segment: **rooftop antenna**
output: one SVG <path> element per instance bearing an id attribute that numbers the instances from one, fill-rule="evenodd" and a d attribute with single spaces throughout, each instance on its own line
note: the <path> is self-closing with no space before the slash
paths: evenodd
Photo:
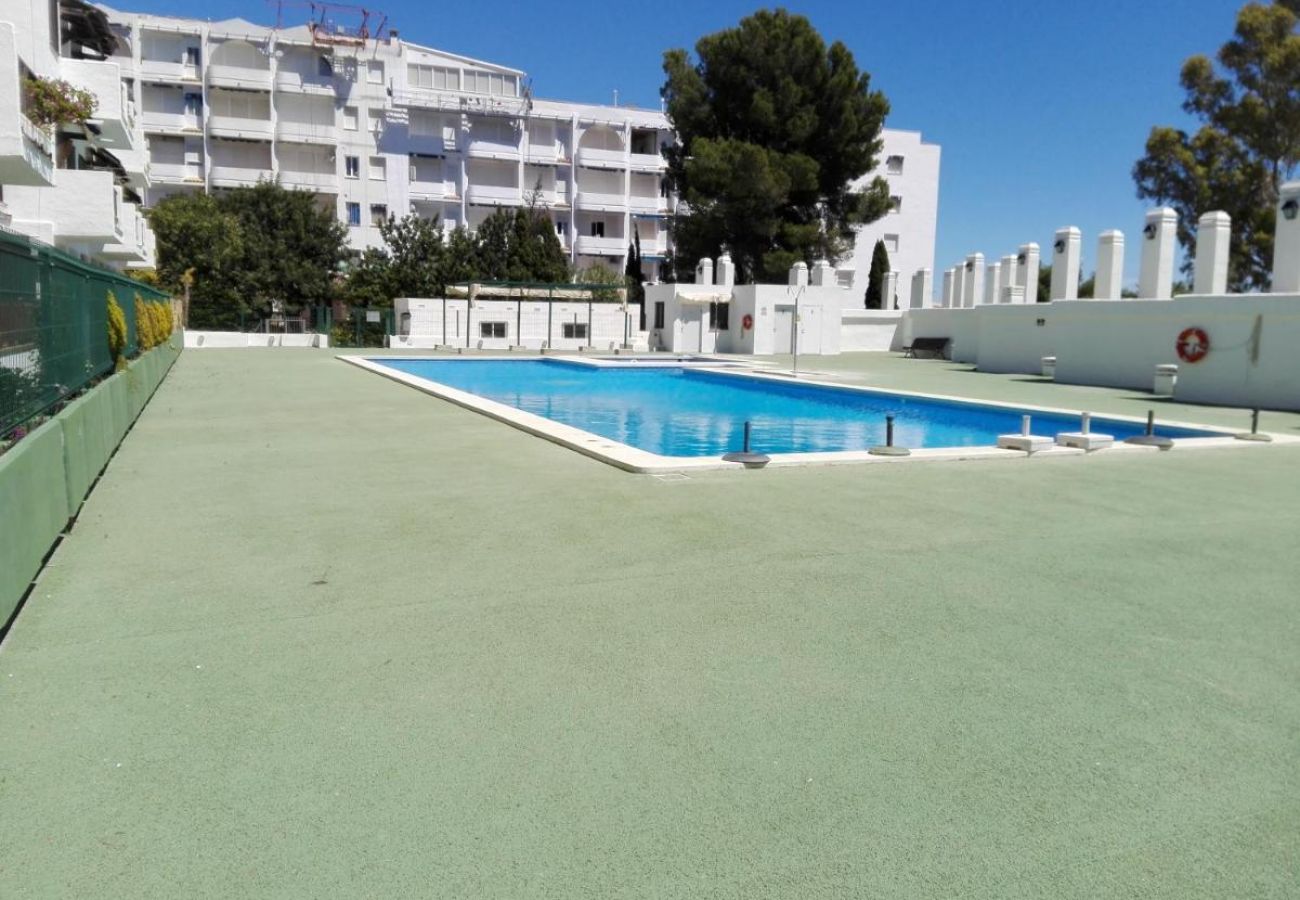
<path id="1" fill-rule="evenodd" d="M 618 89 L 613 89 L 613 106 L 617 107 L 619 104 Z"/>

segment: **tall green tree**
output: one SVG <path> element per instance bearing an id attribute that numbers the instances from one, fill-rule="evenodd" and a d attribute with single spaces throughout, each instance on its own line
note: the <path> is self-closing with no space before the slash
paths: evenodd
<path id="1" fill-rule="evenodd" d="M 1139 197 L 1170 205 L 1179 213 L 1178 240 L 1187 253 L 1184 274 L 1191 272 L 1198 215 L 1211 210 L 1225 210 L 1232 218 L 1232 238 L 1229 263 L 1229 285 L 1232 290 L 1266 289 L 1270 283 L 1275 210 L 1280 185 L 1295 174 L 1300 158 L 1300 0 L 1280 0 L 1271 4 L 1250 2 L 1238 12 L 1234 36 L 1218 50 L 1217 65 L 1203 54 L 1185 60 L 1180 78 L 1185 94 L 1183 109 L 1203 123 L 1193 135 L 1167 125 L 1152 128 L 1142 157 L 1132 170 Z"/>
<path id="2" fill-rule="evenodd" d="M 160 286 L 178 296 L 183 293 L 186 272 L 193 278 L 188 324 L 198 328 L 231 328 L 239 326 L 241 315 L 252 311 L 252 305 L 240 288 L 244 248 L 241 223 L 235 216 L 225 211 L 211 195 L 195 193 L 171 195 L 156 204 L 146 213 L 156 241 L 157 277 Z"/>
<path id="3" fill-rule="evenodd" d="M 472 277 L 484 280 L 531 282 L 562 283 L 569 279 L 569 263 L 550 219 L 542 209 L 527 207 L 497 210 L 479 225 L 474 237 L 475 248 L 472 260 Z"/>
<path id="4" fill-rule="evenodd" d="M 869 309 L 882 309 L 892 307 L 892 298 L 884 298 L 884 288 L 887 275 L 890 270 L 890 263 L 886 246 L 882 240 L 878 240 L 874 246 L 868 276 L 868 280 L 865 295 L 865 307 Z"/>
<path id="5" fill-rule="evenodd" d="M 881 146 L 880 133 L 889 105 L 882 92 L 870 90 L 869 76 L 859 70 L 847 46 L 837 41 L 828 46 L 806 18 L 780 9 L 760 11 L 740 21 L 739 26 L 700 38 L 694 61 L 685 49 L 670 50 L 664 56 L 665 83 L 661 92 L 679 141 L 665 150 L 670 181 L 687 208 L 671 222 L 677 260 L 691 269 L 701 256 L 716 257 L 724 245 L 730 249 L 740 278 L 783 281 L 793 262 L 842 258 L 851 246 L 854 225 L 876 220 L 888 210 L 888 185 L 878 177 L 863 191 L 852 191 L 850 185 L 875 167 Z"/>
<path id="6" fill-rule="evenodd" d="M 645 330 L 645 295 L 644 286 L 645 278 L 642 264 L 641 247 L 639 236 L 639 231 L 634 224 L 633 242 L 629 246 L 628 255 L 625 271 L 628 292 L 627 299 L 629 303 L 639 304 L 640 314 L 639 330 Z"/>

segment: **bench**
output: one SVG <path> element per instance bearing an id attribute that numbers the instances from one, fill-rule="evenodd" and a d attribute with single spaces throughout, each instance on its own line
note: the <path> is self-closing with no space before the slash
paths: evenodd
<path id="1" fill-rule="evenodd" d="M 913 338 L 913 342 L 904 348 L 904 358 L 917 358 L 917 352 L 926 352 L 934 356 L 946 359 L 948 346 L 950 342 L 950 338 L 938 337 Z"/>

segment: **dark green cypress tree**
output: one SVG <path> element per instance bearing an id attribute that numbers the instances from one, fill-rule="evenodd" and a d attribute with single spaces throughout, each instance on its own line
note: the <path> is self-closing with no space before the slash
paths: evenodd
<path id="1" fill-rule="evenodd" d="M 884 298 L 883 293 L 886 276 L 890 269 L 890 264 L 887 250 L 882 240 L 878 240 L 873 250 L 865 296 L 865 307 L 869 309 L 882 309 L 891 307 L 893 298 Z"/>

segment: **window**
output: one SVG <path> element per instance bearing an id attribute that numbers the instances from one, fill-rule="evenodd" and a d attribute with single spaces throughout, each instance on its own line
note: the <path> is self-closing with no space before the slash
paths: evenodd
<path id="1" fill-rule="evenodd" d="M 904 164 L 904 157 L 901 155 L 890 155 L 886 161 L 886 170 L 888 174 L 899 175 L 903 174 Z"/>
<path id="2" fill-rule="evenodd" d="M 367 82 L 373 84 L 382 84 L 384 79 L 383 62 L 376 60 L 367 61 Z"/>
<path id="3" fill-rule="evenodd" d="M 329 57 L 323 55 L 318 58 L 318 75 L 322 77 L 333 77 L 334 73 L 333 64 Z"/>
<path id="4" fill-rule="evenodd" d="M 480 338 L 507 338 L 507 322 L 480 322 Z"/>
<path id="5" fill-rule="evenodd" d="M 368 130 L 373 134 L 378 135 L 381 130 L 381 122 L 382 110 L 371 109 L 367 111 L 368 125 Z"/>
<path id="6" fill-rule="evenodd" d="M 200 63 L 200 47 L 189 46 L 185 48 L 185 55 L 184 64 L 188 66 L 197 67 Z"/>
<path id="7" fill-rule="evenodd" d="M 654 305 L 654 323 L 653 328 L 660 329 L 664 328 L 665 318 L 665 303 L 662 301 L 656 301 Z"/>
<path id="8" fill-rule="evenodd" d="M 361 223 L 361 213 L 360 204 L 356 202 L 347 202 L 346 207 L 347 223 L 349 226 L 358 227 Z"/>
<path id="9" fill-rule="evenodd" d="M 593 221 L 590 225 L 590 233 L 592 237 L 604 238 L 605 234 L 605 223 L 602 221 Z"/>
<path id="10" fill-rule="evenodd" d="M 563 237 L 567 235 L 568 229 L 568 225 L 567 221 L 559 220 L 559 221 L 554 222 L 557 236 Z"/>
<path id="11" fill-rule="evenodd" d="M 354 179 L 359 177 L 359 157 L 353 156 L 345 156 L 345 176 Z"/>
<path id="12" fill-rule="evenodd" d="M 892 255 L 898 253 L 899 243 L 899 235 L 895 234 L 886 234 L 882 237 L 887 251 Z"/>
<path id="13" fill-rule="evenodd" d="M 370 209 L 371 225 L 377 227 L 387 220 L 388 214 L 387 206 L 384 204 L 371 204 Z"/>
<path id="14" fill-rule="evenodd" d="M 562 324 L 562 336 L 566 339 L 587 339 L 587 323 L 581 323 L 571 322 Z"/>
<path id="15" fill-rule="evenodd" d="M 709 329 L 715 331 L 722 331 L 729 330 L 729 303 L 722 303 L 715 302 L 710 303 L 709 314 Z"/>
<path id="16" fill-rule="evenodd" d="M 386 181 L 386 160 L 382 157 L 370 157 L 369 166 L 369 180 Z"/>
<path id="17" fill-rule="evenodd" d="M 358 109 L 354 106 L 345 106 L 343 111 L 344 127 L 346 130 L 355 131 L 358 129 Z"/>
<path id="18" fill-rule="evenodd" d="M 890 195 L 890 212 L 901 212 L 902 201 L 902 197 L 898 195 Z"/>

